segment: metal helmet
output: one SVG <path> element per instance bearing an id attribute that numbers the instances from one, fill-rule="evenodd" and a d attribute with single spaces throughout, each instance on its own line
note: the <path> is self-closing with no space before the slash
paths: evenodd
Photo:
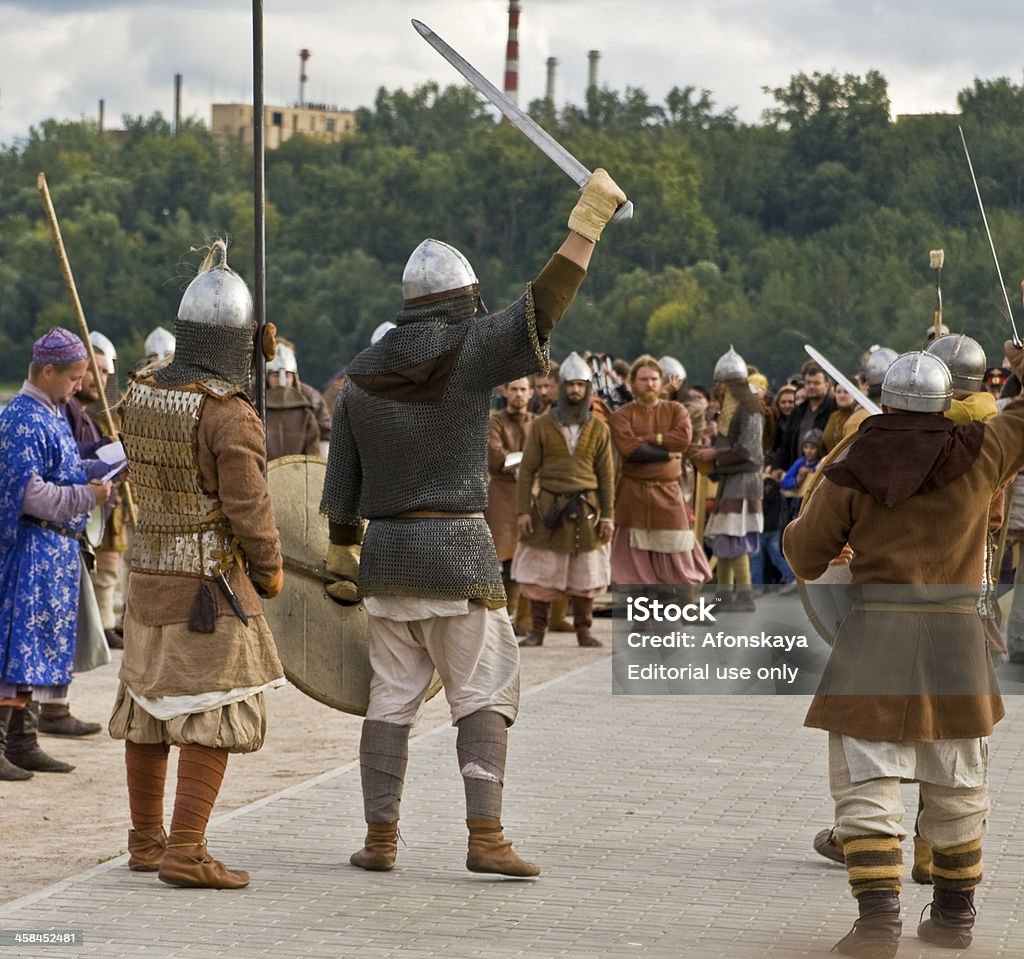
<path id="1" fill-rule="evenodd" d="M 478 279 L 470 263 L 457 249 L 439 240 L 428 238 L 420 243 L 410 256 L 404 269 L 402 281 L 404 306 L 408 308 L 457 295 L 478 292 Z"/>
<path id="2" fill-rule="evenodd" d="M 178 317 L 179 321 L 231 328 L 248 328 L 254 326 L 254 312 L 252 296 L 245 282 L 227 263 L 226 246 L 222 240 L 216 240 L 212 246 L 209 254 L 200 271 L 186 289 L 179 306 Z M 220 263 L 213 263 L 216 253 L 220 255 Z"/>
<path id="3" fill-rule="evenodd" d="M 147 336 L 144 342 L 144 352 L 146 357 L 160 359 L 173 356 L 176 344 L 175 336 L 163 327 L 158 326 Z"/>
<path id="4" fill-rule="evenodd" d="M 865 363 L 865 374 L 868 386 L 878 386 L 882 383 L 889 368 L 898 356 L 895 350 L 885 347 L 876 347 L 870 354 Z"/>
<path id="5" fill-rule="evenodd" d="M 939 336 L 926 347 L 926 352 L 939 358 L 948 366 L 951 376 L 953 388 L 971 392 L 976 392 L 982 390 L 984 374 L 987 367 L 987 360 L 984 350 L 977 341 L 963 334 Z"/>
<path id="6" fill-rule="evenodd" d="M 297 359 L 294 349 L 288 345 L 279 341 L 273 358 L 266 363 L 266 372 L 286 372 L 297 373 Z"/>
<path id="7" fill-rule="evenodd" d="M 391 321 L 385 321 L 376 327 L 372 334 L 370 339 L 371 345 L 375 344 L 381 339 L 392 329 L 396 328 L 397 324 Z"/>
<path id="8" fill-rule="evenodd" d="M 658 363 L 661 368 L 666 379 L 676 377 L 681 380 L 685 380 L 687 376 L 685 368 L 681 362 L 673 357 L 667 355 L 659 358 Z"/>
<path id="9" fill-rule="evenodd" d="M 590 367 L 577 352 L 573 351 L 559 366 L 559 382 L 580 381 L 593 382 L 593 374 Z"/>
<path id="10" fill-rule="evenodd" d="M 747 364 L 731 345 L 729 350 L 719 358 L 714 367 L 713 377 L 714 381 L 746 380 L 749 374 Z"/>
<path id="11" fill-rule="evenodd" d="M 927 340 L 930 342 L 936 339 L 940 336 L 945 336 L 950 334 L 950 329 L 944 323 L 940 323 L 938 337 L 936 335 L 934 322 L 926 328 L 925 332 Z"/>
<path id="12" fill-rule="evenodd" d="M 943 412 L 950 407 L 952 396 L 952 382 L 949 370 L 941 359 L 925 351 L 916 351 L 900 355 L 889 368 L 882 383 L 881 403 L 893 409 L 917 412 Z"/>
<path id="13" fill-rule="evenodd" d="M 90 342 L 97 355 L 98 364 L 103 371 L 111 375 L 115 373 L 116 349 L 108 337 L 97 331 L 91 331 L 89 335 Z"/>

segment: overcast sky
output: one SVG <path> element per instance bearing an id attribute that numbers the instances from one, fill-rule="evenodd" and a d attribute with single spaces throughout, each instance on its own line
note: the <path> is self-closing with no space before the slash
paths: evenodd
<path id="1" fill-rule="evenodd" d="M 739 119 L 754 123 L 772 102 L 760 88 L 784 86 L 796 72 L 864 73 L 874 67 L 887 78 L 894 113 L 956 110 L 956 94 L 978 78 L 1022 80 L 1020 3 L 1007 0 L 844 0 L 522 0 L 520 26 L 520 104 L 544 96 L 547 57 L 558 57 L 556 103 L 584 103 L 588 50 L 600 50 L 599 83 L 622 93 L 628 85 L 641 88 L 659 104 L 674 85 L 709 89 L 718 108 L 737 107 Z M 237 0 L 0 0 L 0 144 L 10 146 L 43 118 L 96 118 L 100 99 L 105 100 L 107 127 L 117 127 L 123 114 L 173 113 L 173 75 L 184 75 L 183 112 L 209 122 L 211 102 L 252 102 L 252 3 Z M 508 0 L 265 0 L 266 103 L 287 105 L 298 98 L 299 50 L 311 49 L 305 99 L 350 108 L 372 104 L 378 87 L 410 90 L 431 78 L 445 84 L 462 81 L 411 28 L 410 17 L 424 21 L 498 85 L 503 82 Z"/>

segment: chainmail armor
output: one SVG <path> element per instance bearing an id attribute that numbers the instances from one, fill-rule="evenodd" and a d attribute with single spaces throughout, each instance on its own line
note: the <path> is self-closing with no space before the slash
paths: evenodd
<path id="1" fill-rule="evenodd" d="M 221 396 L 238 392 L 238 388 L 222 382 L 209 382 L 183 389 L 155 387 L 151 380 L 131 383 L 124 402 L 121 438 L 124 444 L 138 501 L 138 516 L 131 552 L 131 569 L 142 572 L 212 578 L 230 568 L 233 561 L 231 525 L 222 512 L 220 500 L 204 492 L 200 486 L 197 453 L 197 433 L 201 407 L 208 394 Z"/>
<path id="2" fill-rule="evenodd" d="M 400 515 L 413 511 L 482 513 L 487 504 L 486 459 L 491 390 L 496 386 L 547 367 L 547 344 L 538 340 L 532 292 L 528 286 L 526 293 L 506 310 L 458 323 L 438 314 L 438 306 L 403 312 L 422 314 L 422 320 L 403 322 L 353 360 L 334 415 L 321 511 L 334 523 L 355 526 L 364 517 L 371 520 L 362 547 L 360 586 L 363 594 L 477 599 L 502 603 L 504 591 L 489 529 L 482 518 L 403 519 Z M 457 350 L 459 356 L 439 402 L 400 402 L 365 390 L 356 380 L 372 383 L 372 374 L 394 374 Z"/>
<path id="3" fill-rule="evenodd" d="M 157 385 L 170 387 L 183 386 L 205 380 L 219 380 L 249 391 L 251 387 L 251 376 L 254 353 L 254 328 L 221 326 L 176 319 L 175 324 L 176 346 L 173 361 L 152 373 Z"/>

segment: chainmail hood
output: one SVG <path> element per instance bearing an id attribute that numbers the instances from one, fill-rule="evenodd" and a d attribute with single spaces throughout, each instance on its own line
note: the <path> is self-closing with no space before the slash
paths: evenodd
<path id="1" fill-rule="evenodd" d="M 465 294 L 411 308 L 403 309 L 396 314 L 395 323 L 400 327 L 407 324 L 427 322 L 441 326 L 459 324 L 473 319 L 476 314 L 482 310 L 483 304 L 477 292 Z"/>
<path id="2" fill-rule="evenodd" d="M 210 379 L 216 379 L 250 390 L 254 350 L 254 328 L 221 326 L 176 319 L 175 324 L 176 345 L 173 361 L 151 374 L 159 386 L 179 386 Z"/>
<path id="3" fill-rule="evenodd" d="M 592 415 L 593 382 L 586 381 L 586 393 L 582 401 L 577 405 L 570 404 L 565 395 L 565 382 L 561 381 L 559 385 L 557 402 L 551 409 L 552 416 L 562 426 L 582 425 L 588 422 Z M 580 410 L 577 416 L 575 410 Z"/>

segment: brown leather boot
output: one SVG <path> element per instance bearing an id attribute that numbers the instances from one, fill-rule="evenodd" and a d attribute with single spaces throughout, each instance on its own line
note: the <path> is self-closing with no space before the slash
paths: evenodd
<path id="1" fill-rule="evenodd" d="M 553 632 L 573 632 L 576 627 L 566 619 L 569 597 L 565 594 L 560 594 L 551 604 L 550 626 L 548 628 Z"/>
<path id="2" fill-rule="evenodd" d="M 845 864 L 845 858 L 842 847 L 835 836 L 834 827 L 818 831 L 813 840 L 813 848 L 820 855 L 836 863 Z"/>
<path id="3" fill-rule="evenodd" d="M 370 871 L 388 871 L 394 868 L 397 853 L 398 821 L 389 822 L 368 822 L 364 847 L 349 858 L 351 864 Z"/>
<path id="4" fill-rule="evenodd" d="M 100 732 L 102 728 L 101 724 L 97 722 L 85 722 L 72 715 L 68 702 L 47 702 L 41 704 L 39 723 L 39 731 L 45 734 L 70 737 L 76 737 L 92 735 Z"/>
<path id="5" fill-rule="evenodd" d="M 900 918 L 899 894 L 895 892 L 865 892 L 858 897 L 859 916 L 850 932 L 832 948 L 841 954 L 866 959 L 893 959 L 897 954 L 902 926 Z"/>
<path id="6" fill-rule="evenodd" d="M 128 849 L 130 856 L 128 866 L 131 871 L 154 872 L 159 870 L 166 846 L 167 840 L 166 834 L 162 827 L 156 831 L 130 829 L 128 837 Z"/>
<path id="7" fill-rule="evenodd" d="M 501 821 L 493 819 L 466 819 L 469 831 L 468 850 L 466 865 L 469 871 L 480 873 L 496 874 L 522 878 L 535 877 L 540 875 L 540 868 L 532 863 L 522 860 L 512 848 L 511 842 L 504 838 Z"/>
<path id="8" fill-rule="evenodd" d="M 917 931 L 918 937 L 940 947 L 956 949 L 965 949 L 972 941 L 972 929 L 977 915 L 973 902 L 973 890 L 954 891 L 936 888 L 930 906 L 930 917 L 919 925 Z"/>
<path id="9" fill-rule="evenodd" d="M 598 647 L 604 644 L 591 633 L 593 602 L 589 597 L 572 596 L 573 618 L 578 644 L 582 647 Z"/>
<path id="10" fill-rule="evenodd" d="M 531 628 L 524 639 L 519 642 L 519 647 L 534 647 L 542 645 L 550 616 L 551 604 L 531 599 L 530 603 L 531 611 Z"/>
<path id="11" fill-rule="evenodd" d="M 191 834 L 185 835 L 172 832 L 168 838 L 165 852 L 159 865 L 158 878 L 163 882 L 176 886 L 198 888 L 235 889 L 247 886 L 251 880 L 249 874 L 241 870 L 232 870 L 208 854 L 205 837 L 200 841 L 191 841 Z"/>

